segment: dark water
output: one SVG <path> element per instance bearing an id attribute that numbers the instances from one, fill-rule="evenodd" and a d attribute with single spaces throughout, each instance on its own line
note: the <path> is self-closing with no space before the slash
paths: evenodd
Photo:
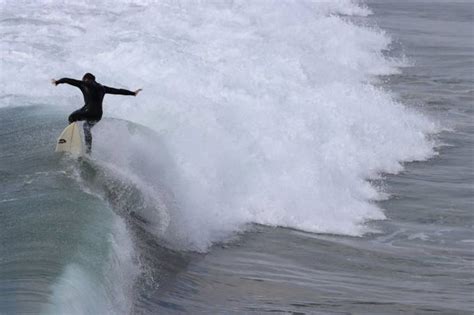
<path id="1" fill-rule="evenodd" d="M 49 94 L 37 95 L 13 85 L 1 90 L 0 131 L 0 314 L 117 314 L 220 313 L 393 314 L 471 314 L 474 307 L 473 249 L 474 161 L 473 142 L 474 64 L 473 5 L 469 2 L 413 1 L 370 1 L 366 4 L 375 13 L 369 17 L 347 18 L 363 25 L 376 26 L 389 34 L 393 41 L 384 52 L 387 58 L 405 56 L 410 65 L 399 74 L 381 76 L 377 83 L 380 88 L 392 91 L 402 103 L 421 112 L 445 128 L 440 133 L 430 136 L 436 144 L 436 155 L 427 160 L 403 164 L 404 170 L 395 175 L 385 175 L 370 182 L 390 196 L 385 200 L 371 202 L 384 210 L 386 220 L 365 222 L 372 231 L 359 237 L 306 232 L 302 229 L 275 227 L 247 222 L 221 237 L 219 232 L 226 231 L 228 222 L 198 213 L 198 220 L 189 215 L 173 226 L 173 212 L 160 203 L 177 196 L 174 165 L 179 162 L 166 154 L 166 136 L 173 136 L 173 129 L 161 134 L 116 120 L 105 120 L 94 130 L 97 152 L 92 158 L 76 159 L 54 154 L 52 140 L 59 134 L 73 105 L 58 108 L 47 102 L 56 100 Z M 55 41 L 37 42 L 34 36 L 26 40 L 28 50 L 46 52 L 40 56 L 52 68 L 61 57 L 74 64 L 62 50 L 53 62 L 50 54 L 61 50 Z M 35 28 L 56 23 L 52 6 L 51 20 L 45 21 L 34 15 L 2 18 L 1 24 Z M 14 69 L 23 78 L 22 65 L 31 63 L 23 54 L 6 54 L 1 64 L 6 73 Z M 76 17 L 86 24 L 92 6 L 78 6 L 74 12 L 65 9 L 65 17 Z M 20 53 L 24 47 L 15 41 L 23 33 L 7 27 L 3 34 Z M 211 246 L 198 250 L 183 249 L 182 243 L 193 242 L 196 234 L 200 241 Z M 5 14 L 18 14 L 16 5 L 0 3 Z M 330 212 L 308 213 L 308 222 L 316 217 L 331 218 Z M 196 229 L 183 240 L 179 229 L 195 225 Z M 185 47 L 178 30 L 170 46 Z M 117 12 L 108 11 L 99 18 L 115 22 Z M 90 48 L 80 40 L 64 43 L 73 47 L 80 44 L 85 54 Z M 201 59 L 186 55 L 185 62 L 201 64 Z M 74 25 L 69 35 L 83 32 L 80 25 Z M 134 152 L 131 166 L 122 161 L 130 158 L 127 152 Z M 122 32 L 120 41 L 126 43 L 130 34 Z M 292 226 L 283 219 L 272 225 Z M 61 100 L 73 104 L 79 100 L 65 97 Z M 127 7 L 130 13 L 140 9 L 138 5 Z M 107 129 L 114 129 L 119 136 L 111 137 Z M 152 182 L 158 173 L 161 183 Z M 225 216 L 217 210 L 214 217 Z M 104 57 L 106 69 L 108 60 L 106 51 Z"/>

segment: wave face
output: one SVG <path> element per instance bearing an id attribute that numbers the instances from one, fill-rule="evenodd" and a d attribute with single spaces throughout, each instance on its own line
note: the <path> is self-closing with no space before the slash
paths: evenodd
<path id="1" fill-rule="evenodd" d="M 205 251 L 213 242 L 225 240 L 251 223 L 288 227 L 312 232 L 358 235 L 368 231 L 365 221 L 384 218 L 384 214 L 372 201 L 383 197 L 382 191 L 367 181 L 383 172 L 395 173 L 402 169 L 401 162 L 426 159 L 433 154 L 433 143 L 426 139 L 428 134 L 436 131 L 436 126 L 422 115 L 399 103 L 390 92 L 374 85 L 376 76 L 396 73 L 403 62 L 385 57 L 382 53 L 390 48 L 391 39 L 380 29 L 352 23 L 349 16 L 367 16 L 371 10 L 353 1 L 155 1 L 109 2 L 76 1 L 68 4 L 46 1 L 2 3 L 1 79 L 0 94 L 4 95 L 3 105 L 8 105 L 20 98 L 24 104 L 40 102 L 81 105 L 81 96 L 71 88 L 63 86 L 55 88 L 47 84 L 50 77 L 81 77 L 86 72 L 94 72 L 99 82 L 112 86 L 145 89 L 137 98 L 106 96 L 105 115 L 126 119 L 149 127 L 160 135 L 159 142 L 151 143 L 129 136 L 137 142 L 128 146 L 123 140 L 127 134 L 99 125 L 94 129 L 96 140 L 94 158 L 115 165 L 121 172 L 150 187 L 164 186 L 173 198 L 167 205 L 167 228 L 157 227 L 158 235 L 174 246 Z M 109 145 L 115 140 L 121 145 Z"/>

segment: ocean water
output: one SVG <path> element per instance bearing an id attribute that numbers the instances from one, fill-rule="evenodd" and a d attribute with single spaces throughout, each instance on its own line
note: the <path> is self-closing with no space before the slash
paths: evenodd
<path id="1" fill-rule="evenodd" d="M 0 186 L 0 314 L 134 314 L 201 313 L 416 314 L 470 314 L 474 308 L 473 157 L 473 3 L 468 1 L 134 1 L 0 1 Z M 67 114 L 82 105 L 82 97 L 75 87 L 50 85 L 50 78 L 80 77 L 87 71 L 95 74 L 98 81 L 110 86 L 144 90 L 136 97 L 105 96 L 103 120 L 93 130 L 93 155 L 83 159 L 54 154 L 55 139 L 66 125 Z"/>

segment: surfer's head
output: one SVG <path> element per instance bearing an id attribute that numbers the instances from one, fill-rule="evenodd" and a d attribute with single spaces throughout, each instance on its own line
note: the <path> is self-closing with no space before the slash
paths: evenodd
<path id="1" fill-rule="evenodd" d="M 82 80 L 86 82 L 91 82 L 95 81 L 95 77 L 94 75 L 90 73 L 86 73 L 83 77 Z"/>

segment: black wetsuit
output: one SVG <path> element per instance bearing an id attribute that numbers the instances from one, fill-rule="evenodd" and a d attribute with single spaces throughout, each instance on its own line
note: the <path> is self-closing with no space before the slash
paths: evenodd
<path id="1" fill-rule="evenodd" d="M 77 121 L 85 121 L 83 126 L 85 139 L 87 150 L 90 154 L 92 142 L 91 128 L 102 118 L 103 111 L 102 108 L 102 104 L 105 94 L 131 95 L 135 95 L 134 92 L 124 89 L 118 89 L 104 86 L 94 81 L 84 81 L 67 78 L 63 78 L 56 81 L 56 84 L 61 84 L 66 83 L 78 87 L 83 94 L 85 106 L 71 113 L 68 119 L 70 123 Z"/>

